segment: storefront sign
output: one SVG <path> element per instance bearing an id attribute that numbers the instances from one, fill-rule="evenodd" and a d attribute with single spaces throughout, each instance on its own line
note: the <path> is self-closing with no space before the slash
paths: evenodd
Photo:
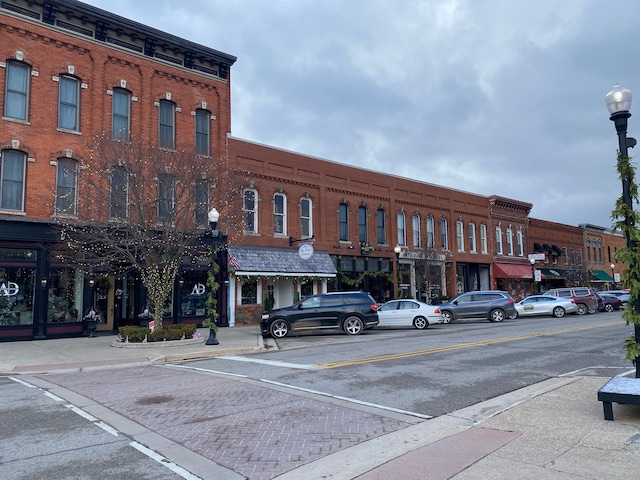
<path id="1" fill-rule="evenodd" d="M 18 284 L 8 281 L 10 282 L 6 282 L 0 283 L 0 295 L 5 296 L 15 296 L 19 292 L 19 288 Z"/>
<path id="2" fill-rule="evenodd" d="M 310 259 L 313 255 L 314 254 L 314 250 L 312 244 L 313 243 L 302 243 L 304 244 L 300 244 L 299 248 L 299 252 L 298 252 L 301 259 L 306 260 Z"/>

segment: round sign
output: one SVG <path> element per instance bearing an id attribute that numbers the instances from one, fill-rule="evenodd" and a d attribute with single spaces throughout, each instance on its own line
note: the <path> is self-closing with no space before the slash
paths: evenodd
<path id="1" fill-rule="evenodd" d="M 311 243 L 304 243 L 299 246 L 299 255 L 301 259 L 306 260 L 310 259 L 313 255 L 314 251 L 313 247 Z"/>

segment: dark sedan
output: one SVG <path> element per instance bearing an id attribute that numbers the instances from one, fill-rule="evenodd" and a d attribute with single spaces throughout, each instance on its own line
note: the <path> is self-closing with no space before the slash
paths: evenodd
<path id="1" fill-rule="evenodd" d="M 621 299 L 614 295 L 603 293 L 598 293 L 598 296 L 602 299 L 602 303 L 601 307 L 599 301 L 599 310 L 601 311 L 612 312 L 616 310 L 620 310 L 623 306 L 623 303 Z"/>

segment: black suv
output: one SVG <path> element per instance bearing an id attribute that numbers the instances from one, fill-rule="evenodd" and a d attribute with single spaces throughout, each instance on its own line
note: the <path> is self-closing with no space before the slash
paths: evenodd
<path id="1" fill-rule="evenodd" d="M 366 328 L 372 328 L 378 324 L 377 303 L 369 294 L 359 291 L 351 292 L 337 292 L 308 296 L 293 306 L 273 310 L 263 313 L 260 326 L 263 337 L 270 335 L 275 338 L 281 338 L 293 331 L 327 329 L 341 329 L 349 335 L 358 335 Z"/>
<path id="2" fill-rule="evenodd" d="M 492 322 L 501 322 L 506 318 L 514 318 L 517 314 L 512 297 L 507 292 L 501 291 L 493 290 L 491 291 L 476 291 L 464 293 L 456 297 L 450 301 L 439 305 L 445 323 L 449 323 L 459 318 L 478 318 L 487 319 Z"/>

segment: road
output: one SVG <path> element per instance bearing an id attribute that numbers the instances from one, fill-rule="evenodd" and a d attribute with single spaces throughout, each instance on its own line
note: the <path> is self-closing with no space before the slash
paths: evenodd
<path id="1" fill-rule="evenodd" d="M 169 479 L 174 478 L 269 479 L 346 448 L 459 409 L 552 377 L 575 374 L 608 376 L 632 370 L 630 362 L 624 360 L 623 341 L 631 332 L 617 312 L 579 317 L 518 319 L 497 324 L 485 322 L 465 322 L 433 326 L 424 331 L 375 329 L 355 338 L 340 334 L 308 334 L 278 340 L 279 349 L 251 355 L 188 362 L 180 365 L 135 367 L 126 369 L 44 375 L 31 380 L 67 393 L 64 400 L 15 380 L 0 379 L 4 407 L 0 412 L 4 437 L 11 440 L 0 456 L 0 479 L 42 478 L 109 478 Z M 141 442 L 151 450 L 141 453 Z M 163 458 L 153 460 L 155 451 Z"/>

